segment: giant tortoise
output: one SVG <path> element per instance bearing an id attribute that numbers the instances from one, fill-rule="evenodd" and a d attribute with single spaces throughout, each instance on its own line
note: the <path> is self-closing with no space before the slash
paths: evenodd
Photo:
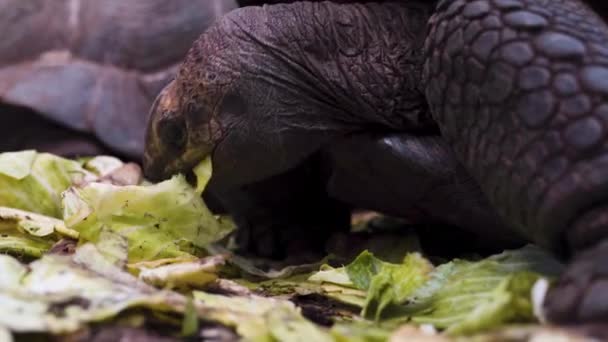
<path id="1" fill-rule="evenodd" d="M 407 0 L 375 2 L 299 2 L 244 8 L 231 12 L 209 28 L 193 45 L 175 79 L 159 94 L 149 119 L 143 172 L 154 180 L 188 170 L 209 154 L 213 157 L 214 173 L 210 186 L 233 193 L 236 204 L 227 206 L 235 216 L 244 216 L 241 225 L 270 227 L 283 242 L 315 235 L 312 230 L 324 227 L 320 213 L 340 212 L 342 203 L 368 207 L 403 216 L 412 207 L 480 234 L 484 239 L 508 242 L 522 238 L 550 249 L 569 262 L 569 268 L 549 293 L 546 303 L 550 319 L 559 322 L 605 322 L 608 318 L 608 58 L 608 28 L 604 3 L 576 0 Z M 301 197 L 310 199 L 308 206 L 283 219 L 282 210 Z M 268 205 L 260 217 L 248 214 L 248 202 Z M 305 231 L 301 234 L 280 232 L 293 226 Z"/>
<path id="2" fill-rule="evenodd" d="M 0 149 L 5 150 L 35 148 L 64 155 L 95 154 L 108 151 L 139 160 L 143 152 L 145 122 L 149 107 L 158 93 L 173 77 L 177 68 L 193 41 L 217 18 L 237 6 L 235 0 L 51 0 L 0 0 L 0 107 Z"/>

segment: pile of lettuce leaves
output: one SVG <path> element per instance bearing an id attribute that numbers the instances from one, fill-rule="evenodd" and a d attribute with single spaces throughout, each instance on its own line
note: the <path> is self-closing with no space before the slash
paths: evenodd
<path id="1" fill-rule="evenodd" d="M 211 176 L 211 163 L 206 159 L 194 169 L 197 184 L 193 187 L 182 174 L 156 184 L 144 181 L 138 166 L 109 156 L 72 160 L 34 151 L 0 153 L 0 342 L 34 338 L 38 340 L 133 339 L 168 341 L 186 339 L 221 341 L 374 341 L 529 340 L 539 337 L 579 340 L 570 332 L 543 324 L 542 303 L 544 293 L 562 269 L 562 265 L 540 249 L 530 246 L 483 258 L 434 261 L 421 250 L 415 235 L 402 233 L 388 243 L 373 241 L 352 252 L 353 258 L 336 263 L 332 256 L 313 264 L 295 265 L 278 269 L 261 269 L 255 261 L 233 254 L 231 235 L 235 228 L 230 218 L 214 215 L 204 203 L 201 194 Z"/>

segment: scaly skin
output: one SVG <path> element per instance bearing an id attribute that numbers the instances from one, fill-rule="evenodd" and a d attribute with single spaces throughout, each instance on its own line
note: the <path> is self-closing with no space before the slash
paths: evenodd
<path id="1" fill-rule="evenodd" d="M 419 89 L 422 63 L 422 44 L 431 7 L 417 3 L 357 4 L 341 5 L 328 2 L 318 3 L 301 2 L 263 7 L 248 7 L 229 13 L 203 34 L 188 55 L 175 82 L 166 89 L 167 93 L 180 94 L 171 98 L 170 105 L 158 107 L 152 110 L 159 113 L 150 119 L 144 160 L 150 177 L 158 178 L 192 166 L 213 148 L 216 175 L 225 186 L 245 184 L 270 177 L 293 167 L 331 140 L 349 133 L 371 129 L 417 131 L 431 126 L 424 99 Z M 182 144 L 166 144 L 160 136 L 179 136 L 184 138 Z M 248 140 L 239 138 L 256 132 L 269 132 Z M 186 134 L 191 128 L 197 134 Z"/>
<path id="2" fill-rule="evenodd" d="M 454 146 L 455 151 L 503 216 L 537 242 L 553 247 L 560 246 L 564 228 L 576 226 L 575 220 L 580 214 L 605 201 L 608 188 L 608 148 L 604 126 L 608 120 L 608 58 L 608 28 L 601 19 L 579 2 L 570 0 L 462 1 L 444 1 L 431 21 L 431 29 L 427 43 L 426 92 L 435 119 L 439 122 L 443 137 Z M 585 241 L 576 241 L 577 247 L 586 245 Z"/>
<path id="3" fill-rule="evenodd" d="M 455 0 L 441 2 L 434 17 L 430 21 L 430 31 L 426 46 L 425 82 L 427 98 L 434 117 L 441 127 L 442 135 L 450 144 L 494 206 L 506 220 L 535 242 L 572 255 L 586 249 L 591 250 L 574 259 L 570 270 L 549 297 L 548 304 L 552 318 L 562 321 L 602 320 L 608 318 L 608 296 L 599 293 L 608 291 L 608 276 L 600 270 L 583 270 L 587 266 L 600 266 L 608 263 L 608 249 L 595 245 L 608 239 L 608 142 L 606 129 L 608 122 L 608 27 L 603 20 L 578 0 L 514 0 L 472 1 Z"/>
<path id="4" fill-rule="evenodd" d="M 407 137 L 398 138 L 388 153 L 396 155 L 395 172 L 380 172 L 377 180 L 367 171 L 357 171 L 360 180 L 384 186 L 394 174 L 414 176 L 426 162 L 420 156 L 432 156 L 432 144 L 420 144 L 424 137 L 436 135 L 437 125 L 445 144 L 454 150 L 428 164 L 444 166 L 456 174 L 471 175 L 474 187 L 462 187 L 465 198 L 474 198 L 491 215 L 495 209 L 508 226 L 535 242 L 570 257 L 570 268 L 549 294 L 546 305 L 550 319 L 559 322 L 601 322 L 608 317 L 608 271 L 607 224 L 608 162 L 605 121 L 608 117 L 608 29 L 603 20 L 578 0 L 440 0 L 428 27 L 424 27 L 433 3 L 412 1 L 377 4 L 298 3 L 245 9 L 229 14 L 196 42 L 174 83 L 158 99 L 149 122 L 144 168 L 149 177 L 162 178 L 191 167 L 207 154 L 214 156 L 214 181 L 219 188 L 236 189 L 280 175 L 320 153 L 331 153 L 341 142 L 354 136 L 355 142 L 325 166 L 337 174 L 337 178 L 320 179 L 333 197 L 350 199 L 347 186 L 336 181 L 345 166 L 357 159 L 359 132 L 376 132 L 388 138 L 394 131 L 411 133 L 423 153 L 418 156 L 397 147 L 407 145 Z M 420 190 L 430 198 L 436 187 L 412 182 L 412 191 Z M 436 169 L 428 168 L 430 184 L 445 180 Z M 413 206 L 407 194 L 396 196 L 404 201 L 403 207 Z M 383 209 L 381 193 L 371 200 Z M 393 179 L 398 188 L 409 180 Z M 385 164 L 393 157 L 379 157 Z M 478 194 L 477 183 L 485 196 Z"/>

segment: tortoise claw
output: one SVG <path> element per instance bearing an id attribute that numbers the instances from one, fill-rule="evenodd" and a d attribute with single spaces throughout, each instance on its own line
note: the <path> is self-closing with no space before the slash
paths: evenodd
<path id="1" fill-rule="evenodd" d="M 545 303 L 546 314 L 549 321 L 560 324 L 601 323 L 608 324 L 608 240 L 605 240 L 594 247 L 575 257 L 565 272 L 548 293 Z"/>

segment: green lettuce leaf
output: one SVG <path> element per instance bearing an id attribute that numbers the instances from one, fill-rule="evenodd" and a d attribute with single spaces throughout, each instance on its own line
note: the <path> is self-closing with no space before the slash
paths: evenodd
<path id="1" fill-rule="evenodd" d="M 340 297 L 332 296 L 330 287 L 339 295 L 343 295 L 348 289 L 355 288 L 365 292 L 365 301 L 363 305 L 363 316 L 385 321 L 388 319 L 414 322 L 418 324 L 430 324 L 452 335 L 466 335 L 483 331 L 509 323 L 518 322 L 535 322 L 531 292 L 535 283 L 541 279 L 554 277 L 560 273 L 563 266 L 548 254 L 533 246 L 528 246 L 518 250 L 509 251 L 478 261 L 455 260 L 435 268 L 418 253 L 409 253 L 401 264 L 386 263 L 365 250 L 350 264 L 341 268 L 324 267 L 307 279 L 312 283 L 321 283 L 323 291 L 316 292 L 339 300 Z M 346 296 L 341 299 L 345 303 Z M 356 300 L 351 303 L 357 304 Z"/>
<path id="2" fill-rule="evenodd" d="M 362 314 L 367 317 L 379 320 L 384 310 L 391 305 L 400 304 L 414 291 L 426 282 L 433 268 L 432 264 L 418 253 L 408 253 L 401 264 L 396 264 L 385 262 L 377 258 L 370 252 L 364 251 L 350 264 L 341 269 L 325 269 L 308 279 L 312 281 L 323 280 L 344 286 L 351 286 L 345 278 L 345 274 L 354 287 L 361 290 L 368 291 Z"/>
<path id="3" fill-rule="evenodd" d="M 368 290 L 374 277 L 381 272 L 386 263 L 377 258 L 371 253 L 366 250 L 361 253 L 355 260 L 345 267 L 345 270 L 353 284 L 357 288 L 363 290 Z"/>
<path id="4" fill-rule="evenodd" d="M 193 168 L 193 172 L 196 177 L 196 185 L 195 192 L 200 195 L 203 192 L 212 176 L 212 162 L 211 158 L 206 158 Z"/>
<path id="5" fill-rule="evenodd" d="M 0 252 L 3 252 L 18 256 L 40 257 L 45 252 L 50 249 L 53 244 L 61 239 L 62 236 L 73 238 L 78 238 L 78 233 L 65 227 L 65 225 L 62 220 L 17 209 L 0 207 Z"/>
<path id="6" fill-rule="evenodd" d="M 61 193 L 73 184 L 77 184 L 96 178 L 93 174 L 83 168 L 80 163 L 45 153 L 38 153 L 34 151 L 22 151 L 20 152 L 12 152 L 0 153 L 0 206 L 16 208 L 57 218 L 61 218 Z"/>
<path id="7" fill-rule="evenodd" d="M 169 180 L 149 186 L 118 186 L 100 183 L 90 183 L 80 188 L 74 187 L 65 192 L 63 197 L 64 218 L 68 226 L 78 231 L 85 240 L 95 242 L 99 241 L 99 233 L 104 227 L 122 235 L 128 241 L 129 255 L 129 262 L 183 256 L 222 238 L 235 227 L 230 222 L 216 218 L 205 205 L 202 199 L 180 174 Z"/>
<path id="8" fill-rule="evenodd" d="M 376 321 L 380 320 L 382 314 L 389 306 L 399 304 L 405 302 L 411 294 L 426 282 L 433 268 L 432 264 L 418 253 L 412 253 L 406 256 L 402 264 L 394 264 L 384 263 L 382 269 L 371 280 L 369 287 L 365 305 L 362 314 L 366 317 L 374 318 Z"/>
<path id="9" fill-rule="evenodd" d="M 532 309 L 531 292 L 534 283 L 542 277 L 554 277 L 562 270 L 562 266 L 552 257 L 535 247 L 528 246 L 519 250 L 509 251 L 476 262 L 456 260 L 440 266 L 431 274 L 431 280 L 406 299 L 407 304 L 393 313 L 398 316 L 410 316 L 413 322 L 431 324 L 439 328 L 445 328 L 447 333 L 453 335 L 471 334 L 512 322 L 535 322 Z"/>

